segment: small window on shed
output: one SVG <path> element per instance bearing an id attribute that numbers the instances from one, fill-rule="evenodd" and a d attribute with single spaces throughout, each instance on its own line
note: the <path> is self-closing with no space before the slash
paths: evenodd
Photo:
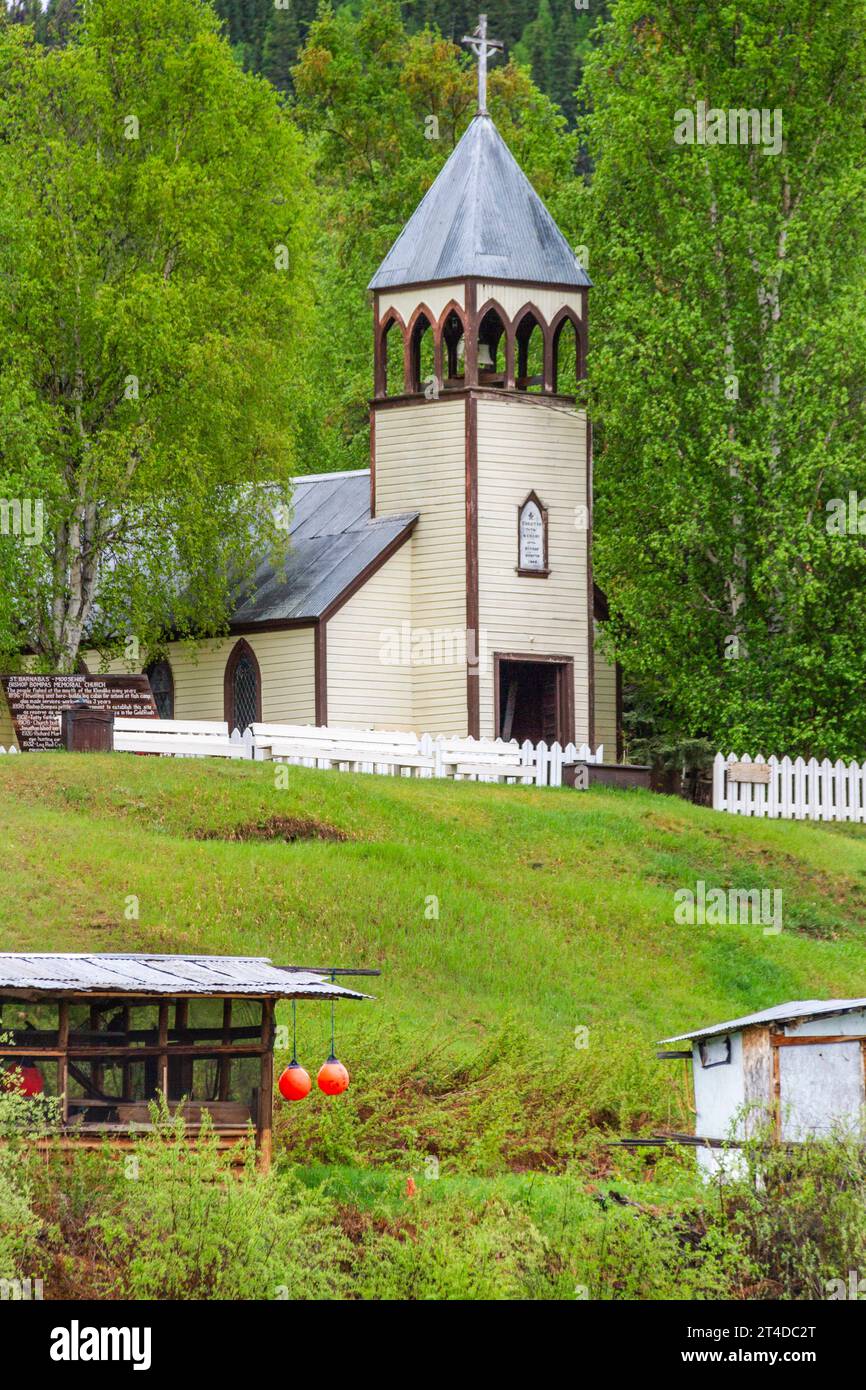
<path id="1" fill-rule="evenodd" d="M 702 1067 L 706 1069 L 711 1067 L 729 1064 L 731 1060 L 731 1039 L 729 1034 L 705 1039 L 698 1044 Z"/>

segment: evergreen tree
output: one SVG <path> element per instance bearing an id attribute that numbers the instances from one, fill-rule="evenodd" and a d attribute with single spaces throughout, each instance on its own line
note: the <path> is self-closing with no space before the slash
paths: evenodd
<path id="1" fill-rule="evenodd" d="M 263 45 L 261 71 L 276 88 L 287 92 L 291 87 L 291 70 L 297 59 L 299 44 L 299 30 L 291 0 L 287 0 L 286 8 L 274 9 L 269 19 Z"/>

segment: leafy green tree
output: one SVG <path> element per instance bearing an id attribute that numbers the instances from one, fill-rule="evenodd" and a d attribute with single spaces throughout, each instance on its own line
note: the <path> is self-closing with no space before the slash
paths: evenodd
<path id="1" fill-rule="evenodd" d="M 305 409 L 300 361 L 307 322 L 305 246 L 310 195 L 298 137 L 268 84 L 240 72 L 209 8 L 193 0 L 155 0 L 133 7 L 121 0 L 93 0 L 67 48 L 43 48 L 24 25 L 0 26 L 0 500 L 0 649 L 8 655 L 29 647 L 47 669 L 72 670 L 85 639 L 109 648 L 134 634 L 144 648 L 159 641 L 168 613 L 175 632 L 219 630 L 233 584 L 250 572 L 266 537 L 280 542 L 272 524 L 274 489 L 283 495 Z"/>
<path id="2" fill-rule="evenodd" d="M 679 731 L 743 751 L 863 756 L 866 745 L 864 629 L 866 625 L 866 544 L 858 528 L 833 535 L 833 500 L 866 495 L 866 335 L 862 318 L 866 280 L 866 134 L 861 109 L 866 60 L 866 6 L 862 0 L 832 0 L 817 9 L 785 0 L 696 8 L 665 0 L 649 12 L 640 0 L 620 0 L 585 73 L 586 134 L 595 163 L 586 235 L 595 287 L 591 300 L 591 374 L 596 421 L 596 575 L 611 601 L 610 641 L 627 671 L 659 702 Z M 763 134 L 736 115 L 751 110 L 766 112 Z M 725 113 L 698 125 L 698 102 Z"/>

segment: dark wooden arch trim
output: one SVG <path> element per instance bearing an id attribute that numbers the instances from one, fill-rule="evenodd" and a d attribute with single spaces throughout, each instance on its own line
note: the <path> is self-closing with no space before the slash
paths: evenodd
<path id="1" fill-rule="evenodd" d="M 586 377 L 586 356 L 584 327 L 575 310 L 569 306 L 563 306 L 554 317 L 550 324 L 551 350 L 551 386 L 554 393 L 559 393 L 558 371 L 559 367 L 558 352 L 560 334 L 565 323 L 569 322 L 575 327 L 576 354 L 575 371 L 575 384 Z"/>
<path id="2" fill-rule="evenodd" d="M 552 375 L 552 346 L 549 327 L 546 317 L 538 307 L 531 301 L 527 301 L 514 316 L 512 321 L 515 356 L 517 355 L 517 343 L 519 333 L 525 319 L 530 316 L 534 319 L 542 335 L 543 352 L 542 393 L 551 395 L 553 390 Z M 524 392 L 527 388 L 516 388 Z"/>
<path id="3" fill-rule="evenodd" d="M 440 315 L 437 323 L 437 327 L 439 334 L 443 333 L 446 320 L 451 313 L 455 313 L 460 320 L 465 334 L 466 322 L 466 310 L 461 306 L 457 300 L 451 299 L 445 306 Z"/>
<path id="4" fill-rule="evenodd" d="M 532 489 L 517 509 L 517 561 L 516 572 L 520 577 L 546 578 L 550 575 L 549 557 L 548 510 L 545 506 L 536 492 Z M 520 525 L 523 512 L 529 503 L 534 503 L 538 508 L 541 514 L 543 533 L 543 568 L 539 570 L 524 569 L 520 567 Z"/>
<path id="5" fill-rule="evenodd" d="M 374 394 L 378 397 L 387 398 L 387 335 L 394 328 L 399 326 L 401 340 L 403 344 L 404 378 L 403 386 L 405 391 L 406 325 L 401 314 L 396 309 L 389 309 L 382 320 L 377 323 L 376 330 L 374 361 Z"/>
<path id="6" fill-rule="evenodd" d="M 234 729 L 233 684 L 236 669 L 242 656 L 247 655 L 251 660 L 256 673 L 256 722 L 262 722 L 262 682 L 260 666 L 252 646 L 243 638 L 239 638 L 228 657 L 224 673 L 224 717 L 229 726 L 230 734 Z"/>
<path id="7" fill-rule="evenodd" d="M 513 322 L 500 303 L 494 298 L 488 298 L 478 311 L 477 316 L 479 340 L 480 340 L 480 328 L 489 312 L 494 311 L 499 317 L 504 326 L 505 356 L 504 386 L 506 390 L 514 390 L 514 327 Z"/>
<path id="8" fill-rule="evenodd" d="M 422 302 L 414 310 L 407 323 L 404 338 L 404 386 L 406 394 L 415 395 L 423 394 L 422 384 L 420 378 L 420 341 L 419 345 L 419 358 L 417 375 L 415 370 L 414 351 L 414 338 L 419 318 L 425 317 L 432 333 L 434 353 L 434 365 L 439 347 L 438 321 L 426 303 Z"/>
<path id="9" fill-rule="evenodd" d="M 575 742 L 574 656 L 565 654 L 506 652 L 495 652 L 493 656 L 494 690 L 494 738 L 499 736 L 501 714 L 500 699 L 500 662 L 513 661 L 537 664 L 555 664 L 560 671 L 559 694 L 559 730 L 557 740 L 563 748 L 570 742 Z"/>
<path id="10" fill-rule="evenodd" d="M 460 321 L 465 344 L 467 317 L 466 309 L 456 300 L 452 298 L 444 307 L 434 328 L 434 357 L 437 380 L 440 389 L 445 389 L 446 378 L 448 379 L 446 354 L 447 348 L 444 337 L 445 326 L 448 318 L 452 313 L 456 315 Z"/>

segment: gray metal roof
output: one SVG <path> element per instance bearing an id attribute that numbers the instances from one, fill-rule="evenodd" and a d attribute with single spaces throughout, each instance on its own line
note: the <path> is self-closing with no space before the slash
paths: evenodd
<path id="1" fill-rule="evenodd" d="M 120 993 L 147 996 L 198 994 L 209 996 L 266 996 L 276 998 L 367 998 L 371 997 L 332 983 L 327 977 L 306 971 L 291 970 L 274 965 L 268 958 L 134 954 L 0 953 L 0 994 Z"/>
<path id="2" fill-rule="evenodd" d="M 458 279 L 468 276 L 524 282 L 587 286 L 592 283 L 554 221 L 509 150 L 489 115 L 477 114 L 369 283 L 370 290 L 422 282 Z"/>
<path id="3" fill-rule="evenodd" d="M 289 529 L 291 548 L 284 564 L 275 570 L 270 561 L 264 561 L 257 571 L 251 588 L 239 595 L 231 621 L 232 625 L 277 620 L 316 620 L 389 545 L 416 523 L 418 512 L 378 519 L 370 518 L 370 470 L 357 470 L 350 472 L 300 476 L 293 481 L 293 512 Z"/>
<path id="4" fill-rule="evenodd" d="M 774 1022 L 784 1022 L 796 1019 L 850 1012 L 866 1007 L 866 997 L 853 999 L 793 1001 L 729 1021 L 701 1028 L 661 1040 L 661 1042 L 668 1043 L 737 1031 L 751 1025 Z"/>

